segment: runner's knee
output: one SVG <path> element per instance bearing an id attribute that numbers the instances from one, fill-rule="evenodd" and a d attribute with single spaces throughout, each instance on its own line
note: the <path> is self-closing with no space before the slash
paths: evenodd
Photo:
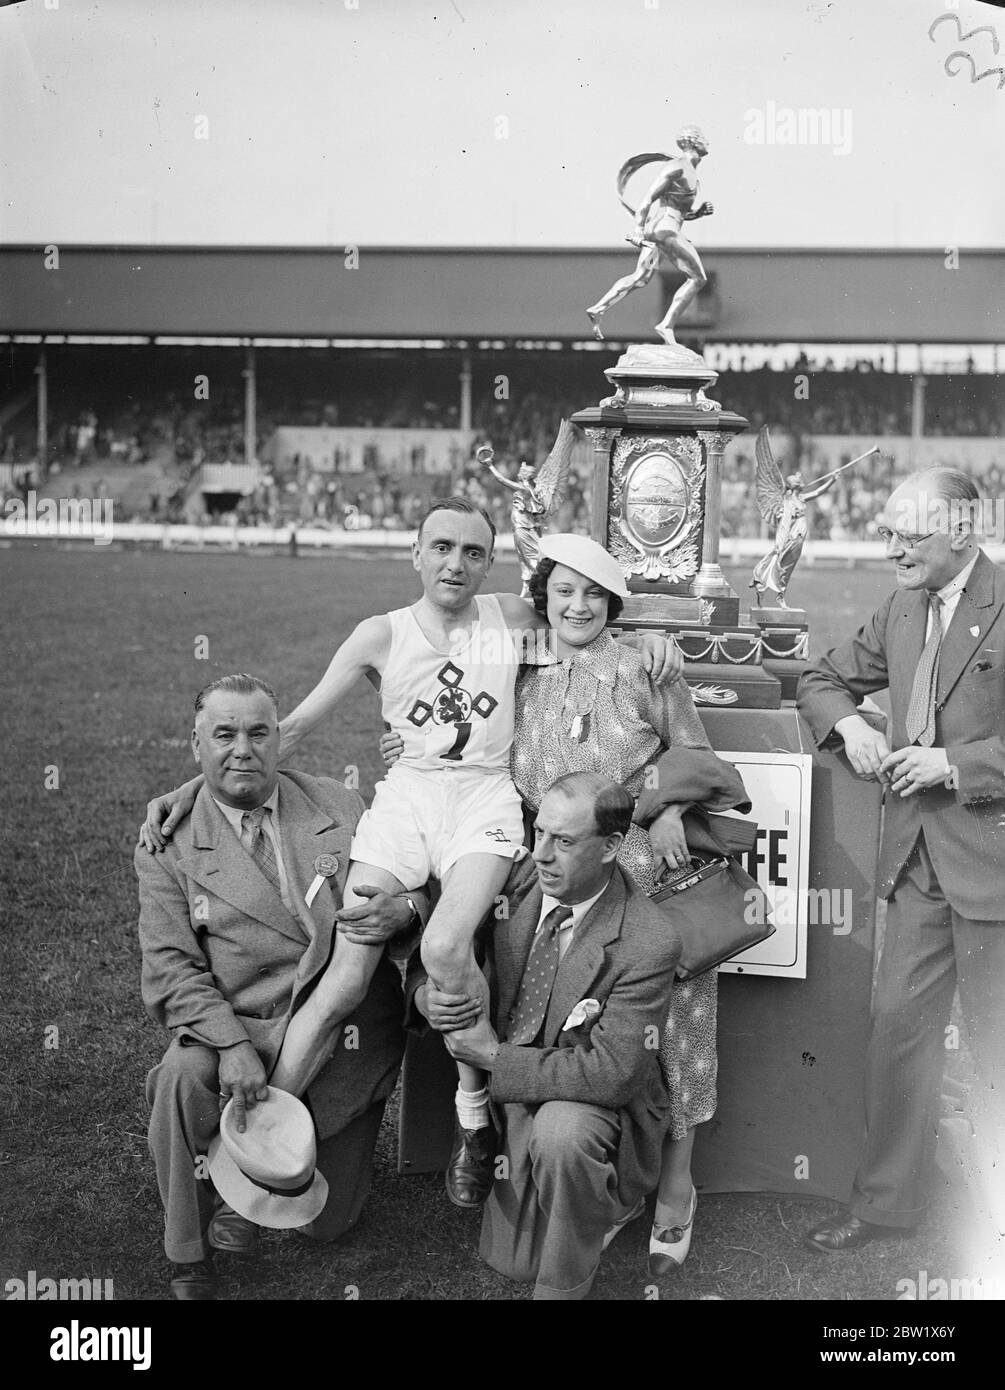
<path id="1" fill-rule="evenodd" d="M 423 934 L 420 950 L 423 965 L 432 979 L 438 981 L 445 977 L 455 977 L 473 964 L 473 954 L 470 942 L 434 923 Z"/>

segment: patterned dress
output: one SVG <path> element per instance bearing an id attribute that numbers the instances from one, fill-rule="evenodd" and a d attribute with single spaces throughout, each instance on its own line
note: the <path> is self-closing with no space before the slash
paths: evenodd
<path id="1" fill-rule="evenodd" d="M 517 682 L 515 734 L 512 759 L 512 778 L 525 801 L 535 810 L 554 779 L 570 771 L 597 771 L 620 783 L 635 797 L 643 790 L 648 770 L 670 746 L 711 748 L 684 681 L 667 686 L 656 685 L 644 670 L 637 651 L 618 645 L 606 631 L 569 658 L 524 665 Z M 660 1060 L 672 1102 L 671 1135 L 681 1140 L 689 1127 L 711 1119 L 716 1107 L 716 1034 L 717 976 L 714 969 L 694 980 L 674 982 L 667 1022 L 661 1039 Z M 649 833 L 633 823 L 617 859 L 645 892 L 652 893 L 657 879 Z"/>

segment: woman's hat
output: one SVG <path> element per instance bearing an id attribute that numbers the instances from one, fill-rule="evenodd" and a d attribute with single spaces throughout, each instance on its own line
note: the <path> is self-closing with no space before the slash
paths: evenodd
<path id="1" fill-rule="evenodd" d="M 232 1209 L 258 1226 L 281 1229 L 306 1226 L 320 1214 L 328 1198 L 328 1183 L 316 1167 L 315 1123 L 303 1103 L 286 1091 L 269 1086 L 267 1099 L 247 1110 L 245 1132 L 238 1133 L 233 1099 L 222 1112 L 219 1131 L 209 1147 L 209 1172 L 217 1192 Z"/>
<path id="2" fill-rule="evenodd" d="M 540 543 L 541 555 L 580 573 L 609 592 L 622 598 L 629 597 L 629 592 L 622 569 L 616 560 L 601 546 L 590 538 L 570 533 L 551 533 L 542 537 Z"/>

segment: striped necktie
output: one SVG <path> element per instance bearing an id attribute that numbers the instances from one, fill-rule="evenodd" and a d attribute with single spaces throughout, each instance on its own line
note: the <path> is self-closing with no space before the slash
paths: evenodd
<path id="1" fill-rule="evenodd" d="M 528 1045 L 534 1042 L 543 1027 L 550 1002 L 559 964 L 559 931 L 572 915 L 571 907 L 558 905 L 547 914 L 537 932 L 529 955 L 515 1006 L 507 1040 L 513 1045 Z"/>
<path id="2" fill-rule="evenodd" d="M 252 811 L 243 813 L 242 820 L 242 829 L 247 829 L 250 833 L 251 839 L 250 850 L 251 856 L 262 872 L 276 890 L 280 894 L 280 879 L 276 857 L 270 838 L 264 833 L 262 823 L 265 816 L 270 813 L 270 807 L 260 806 Z"/>
<path id="3" fill-rule="evenodd" d="M 926 747 L 932 746 L 935 736 L 935 711 L 940 651 L 943 638 L 941 616 L 942 600 L 936 593 L 930 593 L 929 600 L 931 619 L 931 631 L 928 637 L 915 674 L 906 721 L 906 730 L 908 741 Z"/>

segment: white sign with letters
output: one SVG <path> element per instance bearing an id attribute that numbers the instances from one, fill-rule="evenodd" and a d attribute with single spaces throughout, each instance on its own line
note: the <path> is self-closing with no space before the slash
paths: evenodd
<path id="1" fill-rule="evenodd" d="M 771 917 L 776 930 L 770 938 L 720 966 L 720 972 L 805 978 L 807 930 L 810 906 L 827 908 L 828 917 L 837 914 L 832 925 L 839 927 L 843 903 L 822 903 L 822 894 L 814 894 L 812 905 L 808 891 L 812 755 L 782 752 L 729 752 L 717 750 L 718 756 L 734 764 L 743 779 L 753 807 L 748 817 L 758 823 L 757 845 L 738 861 L 760 883 L 771 905 Z"/>

